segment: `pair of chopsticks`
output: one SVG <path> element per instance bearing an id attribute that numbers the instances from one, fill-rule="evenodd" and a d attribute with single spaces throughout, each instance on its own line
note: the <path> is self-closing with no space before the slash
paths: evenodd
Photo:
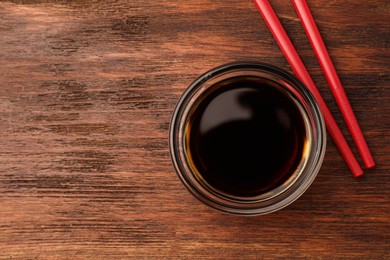
<path id="1" fill-rule="evenodd" d="M 355 178 L 363 175 L 363 171 L 360 166 L 333 117 L 330 111 L 311 77 L 274 11 L 268 0 L 254 0 L 254 1 L 264 20 L 287 60 L 296 76 L 306 85 L 313 95 L 322 111 L 327 129 L 332 138 Z M 292 0 L 294 6 L 316 55 L 341 112 L 360 154 L 366 168 L 371 168 L 375 166 L 374 160 L 370 152 L 361 130 L 352 109 L 336 71 L 307 4 L 305 0 Z"/>

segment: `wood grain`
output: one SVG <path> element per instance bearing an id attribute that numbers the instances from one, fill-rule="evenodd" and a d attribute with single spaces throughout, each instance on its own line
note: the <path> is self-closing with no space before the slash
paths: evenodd
<path id="1" fill-rule="evenodd" d="M 171 114 L 178 99 L 188 85 L 200 74 L 218 65 L 233 61 L 259 61 L 269 63 L 291 71 L 251 1 L 173 0 L 154 1 L 144 0 L 68 0 L 17 0 L 0 2 L 0 259 L 82 259 L 169 258 L 272 259 L 276 258 L 353 259 L 390 259 L 390 212 L 389 205 L 390 73 L 389 36 L 390 4 L 387 0 L 346 1 L 312 0 L 308 1 L 374 156 L 378 166 L 360 179 L 353 179 L 333 144 L 329 141 L 324 164 L 316 180 L 308 191 L 291 206 L 270 215 L 250 218 L 225 215 L 202 205 L 183 188 L 172 167 L 168 150 L 167 135 Z M 350 143 L 352 142 L 291 3 L 284 0 L 274 0 L 273 5 Z"/>

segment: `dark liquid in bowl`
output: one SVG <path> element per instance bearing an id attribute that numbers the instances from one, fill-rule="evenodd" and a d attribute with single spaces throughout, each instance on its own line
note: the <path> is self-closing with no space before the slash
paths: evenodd
<path id="1" fill-rule="evenodd" d="M 304 152 L 304 145 L 307 138 L 304 120 L 301 112 L 286 90 L 277 84 L 257 77 L 238 77 L 217 83 L 208 90 L 199 103 L 191 113 L 187 126 L 187 153 L 192 164 L 201 179 L 211 188 L 228 195 L 243 197 L 257 196 L 269 191 L 281 185 L 292 176 L 302 160 Z"/>

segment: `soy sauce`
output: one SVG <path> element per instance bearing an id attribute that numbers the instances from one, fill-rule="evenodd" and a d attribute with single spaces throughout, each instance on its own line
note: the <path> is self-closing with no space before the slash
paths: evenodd
<path id="1" fill-rule="evenodd" d="M 204 95 L 191 113 L 187 124 L 186 149 L 190 160 L 198 176 L 206 186 L 228 196 L 243 197 L 251 197 L 263 194 L 283 184 L 293 175 L 304 156 L 304 147 L 307 137 L 303 113 L 289 92 L 277 83 L 256 77 L 236 77 L 214 84 Z"/>

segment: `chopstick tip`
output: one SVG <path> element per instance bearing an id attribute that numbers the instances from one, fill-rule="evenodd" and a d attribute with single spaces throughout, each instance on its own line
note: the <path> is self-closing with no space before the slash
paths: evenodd
<path id="1" fill-rule="evenodd" d="M 371 169 L 375 167 L 376 164 L 373 160 L 371 161 L 363 163 L 365 164 L 365 168 L 367 169 Z"/>
<path id="2" fill-rule="evenodd" d="M 353 173 L 353 175 L 355 178 L 359 178 L 363 176 L 364 174 L 364 172 L 362 171 L 357 172 Z"/>

